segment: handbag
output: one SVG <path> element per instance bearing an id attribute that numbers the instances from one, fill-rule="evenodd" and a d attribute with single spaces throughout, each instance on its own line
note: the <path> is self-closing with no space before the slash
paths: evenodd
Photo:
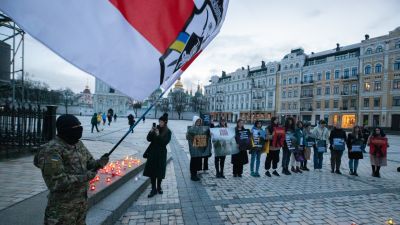
<path id="1" fill-rule="evenodd" d="M 326 152 L 327 148 L 326 147 L 326 141 L 324 140 L 318 140 L 317 143 L 317 151 L 320 153 Z"/>
<path id="2" fill-rule="evenodd" d="M 270 141 L 269 140 L 267 141 L 266 142 L 263 147 L 262 152 L 266 153 L 267 155 L 269 153 L 270 149 Z"/>

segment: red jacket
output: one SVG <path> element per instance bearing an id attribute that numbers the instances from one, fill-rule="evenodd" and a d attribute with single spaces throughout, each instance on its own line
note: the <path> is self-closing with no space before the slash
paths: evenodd
<path id="1" fill-rule="evenodd" d="M 388 141 L 386 137 L 375 137 L 371 136 L 370 141 L 370 151 L 369 153 L 377 157 L 386 157 L 387 153 Z"/>

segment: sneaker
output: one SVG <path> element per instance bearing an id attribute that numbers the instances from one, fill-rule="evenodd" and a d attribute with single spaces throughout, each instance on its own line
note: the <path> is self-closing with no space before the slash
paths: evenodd
<path id="1" fill-rule="evenodd" d="M 221 172 L 220 174 L 220 178 L 225 179 L 226 178 Z"/>
<path id="2" fill-rule="evenodd" d="M 340 175 L 343 174 L 339 171 L 341 170 L 336 170 L 335 173 Z"/>
<path id="3" fill-rule="evenodd" d="M 275 170 L 274 170 L 272 174 L 276 176 L 280 176 L 278 172 Z"/>
<path id="4" fill-rule="evenodd" d="M 311 171 L 306 167 L 305 166 L 303 170 L 306 171 Z"/>
<path id="5" fill-rule="evenodd" d="M 302 172 L 298 166 L 296 169 L 296 173 L 302 173 Z"/>
<path id="6" fill-rule="evenodd" d="M 294 167 L 292 165 L 291 170 L 292 172 L 296 173 L 296 171 Z"/>
<path id="7" fill-rule="evenodd" d="M 350 170 L 349 173 L 349 175 L 354 175 L 354 174 L 353 170 Z"/>
<path id="8" fill-rule="evenodd" d="M 257 172 L 254 173 L 255 177 L 260 177 L 260 174 Z"/>
<path id="9" fill-rule="evenodd" d="M 253 177 L 255 177 L 255 173 L 253 172 L 252 171 L 250 175 Z"/>
<path id="10" fill-rule="evenodd" d="M 151 198 L 157 194 L 157 191 L 155 190 L 151 190 L 151 191 L 148 196 L 148 198 Z"/>
<path id="11" fill-rule="evenodd" d="M 334 173 L 336 171 L 332 170 L 331 169 L 331 173 Z"/>
<path id="12" fill-rule="evenodd" d="M 216 178 L 220 178 L 221 176 L 221 175 L 218 171 L 216 174 Z"/>
<path id="13" fill-rule="evenodd" d="M 242 174 L 239 174 L 236 176 L 241 177 L 242 177 Z"/>
<path id="14" fill-rule="evenodd" d="M 271 177 L 271 175 L 269 171 L 266 171 L 265 174 L 266 176 Z"/>
<path id="15" fill-rule="evenodd" d="M 356 172 L 353 173 L 354 176 L 358 176 L 358 173 Z"/>

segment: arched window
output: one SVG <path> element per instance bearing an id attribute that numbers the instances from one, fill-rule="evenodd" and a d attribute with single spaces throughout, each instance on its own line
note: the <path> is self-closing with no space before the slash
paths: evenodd
<path id="1" fill-rule="evenodd" d="M 291 64 L 290 66 L 291 70 L 293 68 L 293 64 Z"/>
<path id="2" fill-rule="evenodd" d="M 372 49 L 370 48 L 368 48 L 365 53 L 367 55 L 373 54 L 372 53 Z"/>
<path id="3" fill-rule="evenodd" d="M 283 80 L 283 85 L 286 85 L 286 79 Z"/>
<path id="4" fill-rule="evenodd" d="M 296 68 L 300 67 L 299 66 L 299 63 L 296 63 Z"/>
<path id="5" fill-rule="evenodd" d="M 308 75 L 304 75 L 304 79 L 303 82 L 307 82 L 308 80 Z"/>
<path id="6" fill-rule="evenodd" d="M 289 84 L 292 84 L 292 78 L 289 78 L 288 81 Z"/>
<path id="7" fill-rule="evenodd" d="M 286 64 L 284 68 L 286 71 L 288 68 Z"/>
<path id="8" fill-rule="evenodd" d="M 375 65 L 375 73 L 381 73 L 382 71 L 382 65 L 378 63 L 378 64 Z"/>
<path id="9" fill-rule="evenodd" d="M 366 67 L 365 65 L 364 71 L 365 75 L 371 74 L 371 67 L 372 66 L 368 65 Z"/>
<path id="10" fill-rule="evenodd" d="M 400 58 L 396 59 L 396 60 L 394 64 L 394 70 L 400 70 Z"/>
<path id="11" fill-rule="evenodd" d="M 295 78 L 295 84 L 299 83 L 298 82 L 298 78 L 296 76 Z"/>
<path id="12" fill-rule="evenodd" d="M 378 46 L 376 49 L 376 53 L 384 52 L 383 51 L 383 47 L 382 46 Z"/>

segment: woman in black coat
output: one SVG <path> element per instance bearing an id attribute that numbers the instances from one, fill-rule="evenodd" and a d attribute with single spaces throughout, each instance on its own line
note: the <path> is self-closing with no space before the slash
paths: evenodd
<path id="1" fill-rule="evenodd" d="M 147 160 L 143 174 L 143 175 L 151 178 L 152 189 L 148 197 L 150 198 L 157 194 L 157 192 L 162 195 L 163 193 L 161 186 L 162 179 L 166 178 L 165 177 L 166 171 L 167 149 L 166 147 L 171 139 L 171 132 L 167 126 L 168 118 L 168 114 L 166 113 L 159 118 L 159 124 L 157 127 L 153 127 L 147 136 L 147 140 L 151 143 L 145 152 L 143 157 L 148 159 Z"/>
<path id="2" fill-rule="evenodd" d="M 355 126 L 353 129 L 352 133 L 348 134 L 347 142 L 348 152 L 349 163 L 350 175 L 358 176 L 357 172 L 358 164 L 359 159 L 363 159 L 363 151 L 362 153 L 364 142 L 364 137 L 359 126 Z"/>
<path id="3" fill-rule="evenodd" d="M 250 130 L 244 128 L 244 124 L 243 120 L 240 119 L 237 121 L 237 125 L 235 129 L 236 135 L 235 134 L 236 143 L 238 144 L 239 148 L 239 153 L 231 155 L 231 162 L 233 165 L 233 176 L 236 177 L 242 177 L 243 169 L 243 165 L 247 164 L 248 162 L 248 156 L 247 152 L 250 148 L 250 139 L 251 135 Z"/>

